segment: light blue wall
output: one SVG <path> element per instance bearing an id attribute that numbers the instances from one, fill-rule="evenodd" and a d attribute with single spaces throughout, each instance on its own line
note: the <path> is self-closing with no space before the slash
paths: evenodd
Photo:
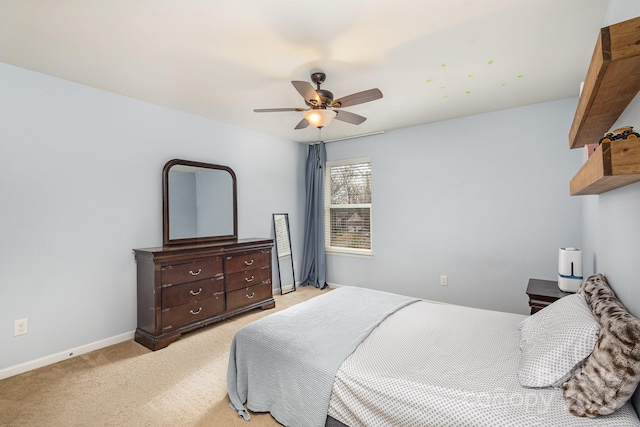
<path id="1" fill-rule="evenodd" d="M 0 260 L 0 370 L 133 331 L 136 326 L 136 266 L 131 249 L 162 245 L 162 168 L 169 159 L 178 158 L 226 165 L 235 170 L 238 181 L 239 237 L 273 237 L 272 212 L 289 212 L 294 240 L 294 260 L 298 261 L 302 247 L 303 190 L 305 146 L 124 97 L 0 63 Z M 29 318 L 29 334 L 13 337 L 13 321 Z"/>
<path id="2" fill-rule="evenodd" d="M 607 26 L 640 16 L 640 2 L 637 0 L 610 0 L 609 6 L 605 18 L 605 22 L 603 22 L 603 27 Z"/>
<path id="3" fill-rule="evenodd" d="M 568 150 L 568 133 L 577 102 L 576 98 L 563 100 L 387 132 L 380 135 L 327 144 L 328 161 L 372 156 L 372 185 L 373 259 L 359 258 L 340 255 L 327 255 L 327 282 L 339 285 L 354 285 L 390 291 L 423 298 L 477 307 L 528 314 L 528 299 L 525 292 L 529 277 L 556 280 L 559 247 L 581 246 L 581 200 L 569 196 L 569 181 L 581 163 L 583 153 Z M 441 274 L 448 275 L 449 286 L 440 286 Z"/>

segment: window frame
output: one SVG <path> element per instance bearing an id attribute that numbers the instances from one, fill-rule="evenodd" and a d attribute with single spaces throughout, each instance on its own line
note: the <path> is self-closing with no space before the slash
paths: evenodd
<path id="1" fill-rule="evenodd" d="M 371 157 L 355 158 L 331 161 L 327 161 L 325 165 L 324 194 L 324 207 L 325 223 L 324 227 L 325 237 L 325 251 L 329 254 L 338 254 L 369 258 L 373 256 L 373 183 L 373 163 Z M 331 168 L 334 167 L 352 165 L 362 163 L 371 163 L 371 203 L 342 205 L 331 205 Z M 354 248 L 348 248 L 330 245 L 331 228 L 330 213 L 331 207 L 345 207 L 347 206 L 353 208 L 369 208 L 369 229 L 370 249 Z"/>

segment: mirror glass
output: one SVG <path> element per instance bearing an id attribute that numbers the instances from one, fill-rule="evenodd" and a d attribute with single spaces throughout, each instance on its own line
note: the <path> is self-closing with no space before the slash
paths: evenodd
<path id="1" fill-rule="evenodd" d="M 233 239 L 237 238 L 236 187 L 235 173 L 228 167 L 217 165 L 176 159 L 167 163 L 163 171 L 163 203 L 164 207 L 163 230 L 164 245 L 199 243 Z"/>
<path id="2" fill-rule="evenodd" d="M 273 214 L 273 218 L 275 234 L 275 240 L 276 252 L 280 282 L 281 294 L 285 294 L 296 290 L 292 256 L 288 214 L 285 213 L 281 214 Z"/>

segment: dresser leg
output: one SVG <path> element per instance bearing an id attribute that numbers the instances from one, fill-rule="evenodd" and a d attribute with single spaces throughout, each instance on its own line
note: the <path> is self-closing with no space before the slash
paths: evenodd
<path id="1" fill-rule="evenodd" d="M 265 304 L 260 306 L 263 310 L 268 309 L 276 308 L 275 307 L 275 300 L 272 299 L 271 301 Z"/>
<path id="2" fill-rule="evenodd" d="M 160 338 L 150 334 L 143 330 L 137 329 L 134 336 L 135 341 L 153 351 L 155 351 L 166 347 L 173 342 L 178 340 L 181 336 L 180 333 Z"/>

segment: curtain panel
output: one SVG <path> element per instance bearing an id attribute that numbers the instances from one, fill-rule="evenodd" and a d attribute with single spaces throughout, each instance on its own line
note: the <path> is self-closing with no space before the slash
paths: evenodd
<path id="1" fill-rule="evenodd" d="M 324 178 L 326 159 L 326 150 L 324 142 L 309 146 L 306 167 L 306 188 L 305 211 L 304 239 L 303 256 L 301 266 L 301 286 L 311 285 L 321 289 L 326 288 L 326 261 L 324 227 Z"/>

